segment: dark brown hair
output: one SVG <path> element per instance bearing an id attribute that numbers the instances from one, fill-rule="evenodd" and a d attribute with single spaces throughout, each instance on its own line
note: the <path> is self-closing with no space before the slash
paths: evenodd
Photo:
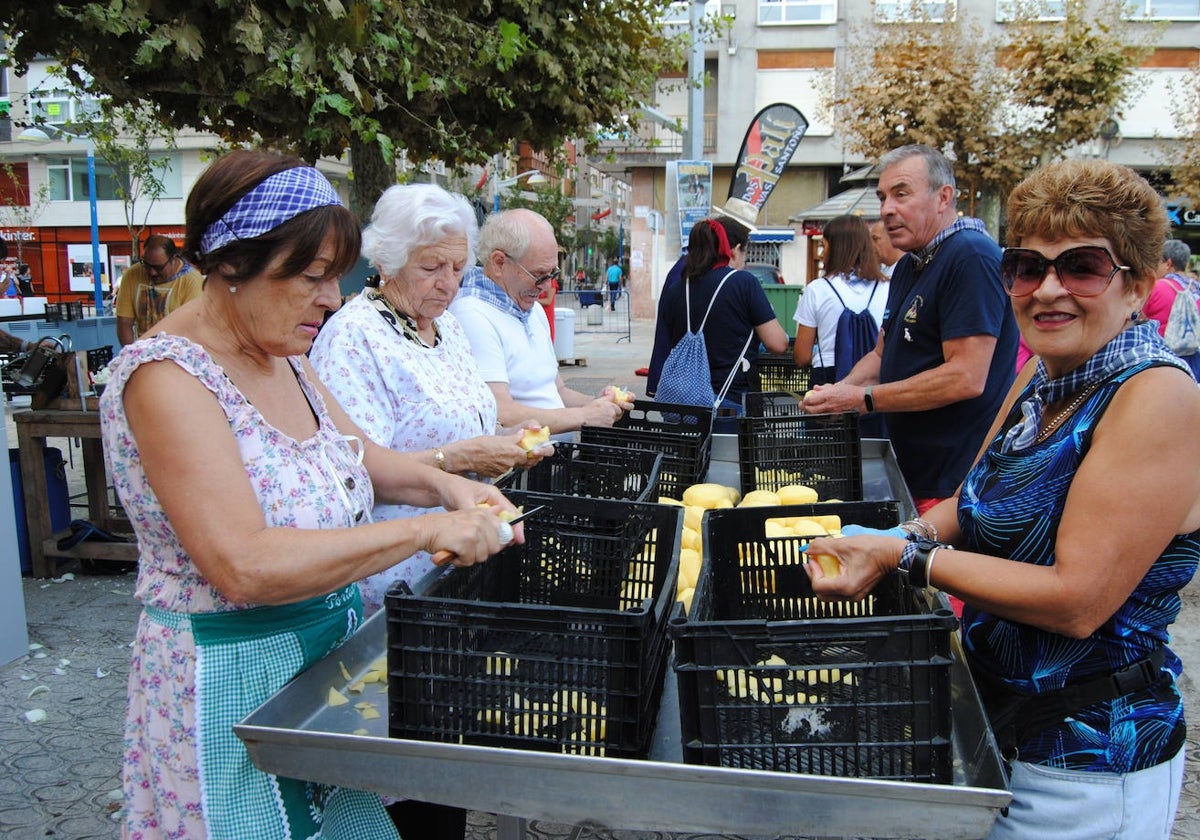
<path id="1" fill-rule="evenodd" d="M 823 234 L 825 245 L 823 260 L 824 276 L 849 275 L 852 271 L 861 279 L 877 281 L 884 279 L 870 233 L 870 227 L 862 217 L 853 215 L 839 215 L 824 225 Z"/>
<path id="2" fill-rule="evenodd" d="M 289 277 L 298 274 L 313 262 L 328 236 L 334 243 L 334 255 L 328 273 L 343 275 L 358 259 L 361 237 L 358 222 L 347 208 L 336 205 L 319 207 L 304 212 L 257 237 L 233 241 L 207 254 L 201 254 L 199 246 L 204 233 L 210 225 L 220 219 L 237 201 L 269 177 L 283 171 L 309 165 L 299 158 L 266 151 L 238 150 L 218 158 L 198 178 L 187 199 L 184 256 L 204 274 L 216 274 L 229 282 L 244 282 L 264 273 L 269 263 L 282 256 L 282 261 L 275 273 L 275 277 Z"/>
<path id="3" fill-rule="evenodd" d="M 694 224 L 689 235 L 688 250 L 684 266 L 683 274 L 686 279 L 699 278 L 712 269 L 719 257 L 719 241 L 716 233 L 709 224 L 715 222 L 724 228 L 730 249 L 739 246 L 745 248 L 749 240 L 749 228 L 730 218 L 722 216 L 717 218 L 702 220 Z"/>

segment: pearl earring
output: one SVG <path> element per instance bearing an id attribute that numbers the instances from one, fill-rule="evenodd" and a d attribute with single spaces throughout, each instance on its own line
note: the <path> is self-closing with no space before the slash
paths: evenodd
<path id="1" fill-rule="evenodd" d="M 236 285 L 232 285 L 229 287 L 229 291 L 231 294 L 236 293 L 238 287 Z"/>

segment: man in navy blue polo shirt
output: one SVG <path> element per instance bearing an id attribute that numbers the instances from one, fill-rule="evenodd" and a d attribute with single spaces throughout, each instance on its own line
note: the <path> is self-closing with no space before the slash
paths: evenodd
<path id="1" fill-rule="evenodd" d="M 815 388 L 803 401 L 809 412 L 884 411 L 900 469 L 921 513 L 955 491 L 974 459 L 1014 377 L 1018 332 L 999 274 L 1000 250 L 977 218 L 959 218 L 955 208 L 956 189 L 952 166 L 941 153 L 924 145 L 908 145 L 889 152 L 881 160 L 881 175 L 877 193 L 881 203 L 881 217 L 893 246 L 908 253 L 897 264 L 890 283 L 887 309 L 878 344 L 841 382 Z"/>

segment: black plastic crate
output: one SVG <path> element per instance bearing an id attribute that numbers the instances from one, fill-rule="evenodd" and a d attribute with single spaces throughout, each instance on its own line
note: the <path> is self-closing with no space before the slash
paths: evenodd
<path id="1" fill-rule="evenodd" d="M 859 501 L 863 499 L 862 450 L 857 412 L 834 414 L 802 414 L 759 417 L 746 416 L 738 419 L 738 440 L 740 489 L 743 495 L 755 489 L 776 490 L 785 485 L 801 484 L 814 488 L 821 500 Z"/>
<path id="2" fill-rule="evenodd" d="M 670 649 L 666 629 L 675 593 L 683 510 L 675 507 L 618 500 L 590 499 L 513 491 L 509 498 L 527 508 L 544 503 L 548 508 L 525 521 L 525 544 L 511 546 L 482 565 L 448 570 L 418 595 L 402 583 L 392 587 L 386 598 L 389 669 L 389 731 L 392 737 L 640 759 L 649 752 Z"/>
<path id="3" fill-rule="evenodd" d="M 527 470 L 515 470 L 497 482 L 497 486 L 506 492 L 510 490 L 521 490 L 596 498 L 622 499 L 632 501 L 655 501 L 662 453 L 595 444 L 554 441 L 554 453 Z"/>
<path id="4" fill-rule="evenodd" d="M 676 606 L 669 631 L 674 642 L 684 759 L 686 763 L 822 775 L 950 784 L 953 777 L 951 738 L 951 636 L 958 623 L 944 598 L 913 589 L 899 574 L 888 575 L 863 602 L 824 601 L 814 597 L 802 564 L 805 537 L 765 537 L 767 519 L 836 511 L 845 521 L 876 527 L 893 526 L 899 519 L 899 506 L 892 502 L 811 505 L 710 511 L 706 520 L 705 555 L 690 614 Z"/>
<path id="5" fill-rule="evenodd" d="M 800 405 L 800 395 L 791 392 L 781 391 L 749 391 L 743 394 L 743 404 L 744 416 L 751 417 L 765 417 L 792 416 L 804 413 Z"/>
<path id="6" fill-rule="evenodd" d="M 111 345 L 86 350 L 88 371 L 93 374 L 106 367 L 113 357 L 113 353 Z"/>
<path id="7" fill-rule="evenodd" d="M 802 397 L 811 387 L 811 366 L 798 366 L 790 352 L 786 354 L 775 354 L 767 353 L 759 354 L 751 371 L 749 380 L 753 391 L 771 391 L 792 392 Z"/>
<path id="8" fill-rule="evenodd" d="M 71 301 L 67 302 L 57 302 L 47 304 L 45 314 L 45 320 L 52 322 L 82 320 L 83 316 L 83 304 L 79 301 Z"/>
<path id="9" fill-rule="evenodd" d="M 658 495 L 680 498 L 687 487 L 702 480 L 707 472 L 711 455 L 712 409 L 645 400 L 635 400 L 634 407 L 611 427 L 584 425 L 580 433 L 581 441 L 663 453 L 658 482 Z"/>

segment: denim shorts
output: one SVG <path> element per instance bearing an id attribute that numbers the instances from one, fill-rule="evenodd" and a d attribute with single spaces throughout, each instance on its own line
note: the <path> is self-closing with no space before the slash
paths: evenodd
<path id="1" fill-rule="evenodd" d="M 1010 785 L 1013 796 L 1007 815 L 999 817 L 987 840 L 1168 840 L 1179 800 L 1185 764 L 1185 749 L 1181 748 L 1174 758 L 1153 767 L 1127 774 L 1097 773 L 1062 769 L 1020 762 L 1013 763 Z"/>

